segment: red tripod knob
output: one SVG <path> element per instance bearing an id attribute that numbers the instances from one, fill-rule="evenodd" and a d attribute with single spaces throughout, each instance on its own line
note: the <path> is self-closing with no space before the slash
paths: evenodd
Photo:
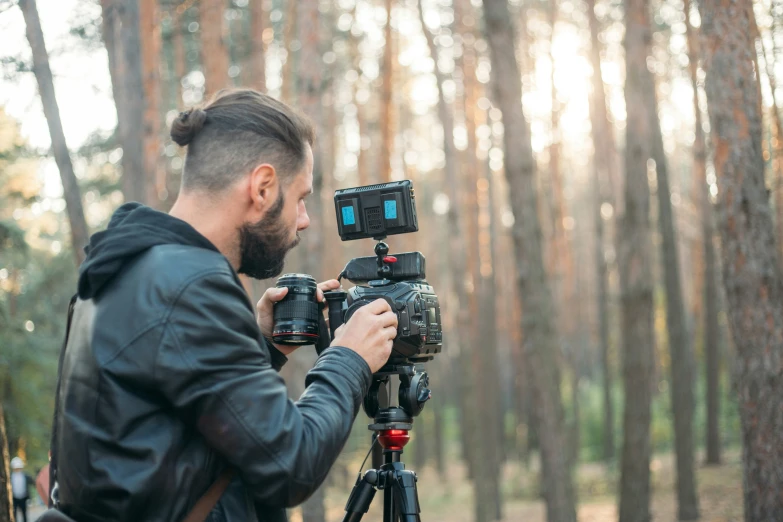
<path id="1" fill-rule="evenodd" d="M 408 430 L 397 429 L 381 430 L 378 436 L 378 440 L 384 449 L 394 451 L 402 451 L 403 447 L 409 442 L 410 438 Z"/>

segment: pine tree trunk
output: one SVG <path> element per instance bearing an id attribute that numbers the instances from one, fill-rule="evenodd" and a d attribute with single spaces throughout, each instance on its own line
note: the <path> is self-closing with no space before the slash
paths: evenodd
<path id="1" fill-rule="evenodd" d="M 122 163 L 122 189 L 125 201 L 135 201 L 146 203 L 147 196 L 144 160 L 144 86 L 142 74 L 139 7 L 138 2 L 124 2 L 120 0 L 101 0 L 103 27 L 103 38 L 108 52 L 110 73 L 118 120 L 118 137 L 123 150 Z"/>
<path id="2" fill-rule="evenodd" d="M 457 152 L 453 142 L 454 123 L 452 114 L 445 99 L 443 85 L 446 79 L 436 67 L 435 72 L 438 94 L 438 114 L 443 130 L 444 141 L 443 148 L 445 161 L 444 172 L 444 184 L 450 204 L 446 217 L 448 225 L 448 254 L 451 282 L 458 306 L 456 311 L 447 310 L 457 318 L 459 353 L 455 360 L 458 385 L 457 402 L 459 406 L 460 433 L 463 456 L 468 468 L 468 476 L 474 476 L 474 455 L 475 445 L 471 439 L 472 428 L 476 423 L 475 418 L 476 410 L 473 406 L 473 374 L 470 370 L 469 358 L 470 352 L 474 347 L 470 346 L 468 298 L 465 285 L 466 264 L 465 259 L 466 246 L 463 232 L 464 226 L 459 212 L 462 192 L 460 182 L 461 178 L 457 160 Z M 420 0 L 419 5 L 420 21 L 427 41 L 431 57 L 437 64 L 438 52 L 433 35 L 424 23 Z"/>
<path id="3" fill-rule="evenodd" d="M 266 75 L 265 71 L 266 67 L 265 57 L 266 53 L 263 34 L 265 29 L 265 22 L 268 15 L 264 10 L 264 2 L 261 0 L 254 0 L 250 2 L 250 30 L 251 50 L 248 62 L 249 62 L 250 84 L 253 88 L 266 93 Z"/>
<path id="4" fill-rule="evenodd" d="M 703 310 L 703 342 L 705 358 L 706 401 L 706 429 L 705 438 L 706 456 L 705 460 L 706 464 L 718 465 L 721 461 L 721 448 L 719 427 L 720 407 L 719 379 L 720 371 L 717 272 L 714 239 L 713 210 L 707 181 L 705 136 L 702 126 L 702 116 L 698 98 L 698 64 L 701 52 L 698 34 L 690 22 L 690 0 L 685 0 L 684 9 L 687 17 L 686 30 L 689 58 L 689 72 L 694 95 L 695 124 L 694 128 L 693 165 L 694 177 L 699 181 L 697 194 L 702 224 L 703 255 L 704 261 L 703 292 L 704 303 Z"/>
<path id="5" fill-rule="evenodd" d="M 324 88 L 322 75 L 321 28 L 319 21 L 318 0 L 298 0 L 297 5 L 297 14 L 296 27 L 301 47 L 297 71 L 299 107 L 305 115 L 311 119 L 316 131 L 316 140 L 313 146 L 313 196 L 309 198 L 306 203 L 311 222 L 309 229 L 302 234 L 303 249 L 307 252 L 303 265 L 304 272 L 312 275 L 319 281 L 324 280 L 323 266 L 316 262 L 322 255 L 324 243 L 323 239 L 324 219 L 321 198 L 324 177 L 322 152 L 324 131 L 324 117 L 321 97 Z M 325 487 L 321 487 L 303 506 L 303 522 L 325 522 Z"/>
<path id="6" fill-rule="evenodd" d="M 378 169 L 380 182 L 391 182 L 391 155 L 393 147 L 394 130 L 392 97 L 394 77 L 394 58 L 393 37 L 391 23 L 393 0 L 385 0 L 385 5 L 387 17 L 384 34 L 385 38 L 382 71 L 382 82 L 380 102 L 380 117 L 381 147 L 379 151 L 379 160 Z"/>
<path id="7" fill-rule="evenodd" d="M 484 0 L 485 14 L 485 30 L 491 53 L 494 98 L 503 115 L 504 131 L 505 171 L 509 186 L 509 196 L 516 219 L 512 231 L 515 246 L 517 281 L 524 311 L 523 322 L 527 360 L 535 371 L 531 372 L 538 424 L 543 435 L 540 440 L 542 459 L 543 482 L 547 506 L 547 519 L 551 522 L 574 522 L 576 518 L 574 489 L 567 456 L 567 444 L 560 390 L 560 369 L 558 365 L 558 335 L 553 322 L 553 302 L 543 262 L 540 224 L 537 213 L 536 174 L 530 139 L 532 134 L 523 114 L 521 99 L 521 77 L 515 55 L 515 38 L 507 0 Z"/>
<path id="8" fill-rule="evenodd" d="M 296 36 L 297 20 L 297 0 L 286 0 L 286 13 L 284 19 L 285 27 L 283 37 L 283 46 L 287 53 L 285 63 L 283 64 L 281 93 L 283 101 L 290 103 L 294 100 L 294 96 L 296 92 L 296 87 L 294 77 L 294 52 L 292 48 L 292 43 Z"/>
<path id="9" fill-rule="evenodd" d="M 201 0 L 199 7 L 200 26 L 202 47 L 201 49 L 205 80 L 205 97 L 209 97 L 227 86 L 228 80 L 229 56 L 223 33 L 224 29 L 224 18 L 225 4 L 224 0 Z"/>
<path id="10" fill-rule="evenodd" d="M 744 487 L 745 521 L 783 520 L 783 474 L 783 417 L 779 404 L 783 393 L 783 377 L 780 371 L 783 342 L 783 284 L 771 210 L 764 181 L 764 162 L 761 149 L 762 120 L 753 68 L 754 47 L 751 32 L 751 3 L 747 0 L 708 0 L 703 4 L 702 21 L 705 80 L 714 150 L 714 163 L 718 186 L 718 226 L 722 238 L 723 270 L 731 329 L 737 352 L 736 380 L 743 437 Z"/>
<path id="11" fill-rule="evenodd" d="M 693 383 L 695 378 L 693 350 L 685 322 L 686 316 L 681 283 L 677 240 L 675 234 L 666 156 L 656 106 L 654 89 L 649 104 L 653 109 L 651 117 L 653 156 L 656 162 L 658 207 L 658 218 L 661 236 L 661 259 L 663 263 L 664 282 L 666 298 L 666 320 L 670 358 L 671 380 L 670 395 L 675 436 L 676 470 L 676 488 L 678 503 L 678 518 L 682 521 L 699 519 L 699 513 L 694 466 L 693 417 L 694 408 Z M 654 79 L 648 70 L 648 80 L 654 88 Z"/>
<path id="12" fill-rule="evenodd" d="M 621 323 L 623 350 L 624 404 L 619 509 L 619 522 L 645 522 L 650 520 L 650 472 L 651 444 L 650 439 L 651 397 L 654 366 L 653 293 L 651 262 L 652 252 L 650 221 L 650 196 L 647 175 L 647 162 L 651 155 L 651 122 L 654 115 L 649 92 L 654 88 L 650 85 L 646 61 L 650 51 L 651 33 L 647 0 L 626 0 L 626 34 L 625 39 L 626 61 L 626 77 L 625 96 L 627 109 L 625 210 L 621 219 L 618 246 L 621 294 Z"/>
<path id="13" fill-rule="evenodd" d="M 0 401 L 0 521 L 13 521 L 12 485 L 10 478 L 10 456 L 5 422 L 4 411 L 2 403 Z"/>
<path id="14" fill-rule="evenodd" d="M 172 17 L 172 40 L 175 80 L 176 86 L 177 106 L 180 110 L 184 108 L 182 80 L 186 74 L 187 66 L 183 34 L 185 30 L 182 21 L 182 14 L 179 7 L 173 10 Z"/>
<path id="15" fill-rule="evenodd" d="M 146 200 L 151 207 L 160 208 L 161 200 L 160 196 L 164 194 L 166 184 L 165 171 L 160 161 L 160 136 L 161 132 L 160 109 L 162 99 L 161 90 L 160 64 L 162 45 L 160 23 L 160 12 L 157 0 L 141 0 L 140 5 L 140 20 L 142 59 L 142 67 L 144 90 L 144 167 L 146 175 Z"/>
<path id="16" fill-rule="evenodd" d="M 597 309 L 602 377 L 603 399 L 603 459 L 608 462 L 615 458 L 614 428 L 614 415 L 612 397 L 612 372 L 610 363 L 609 328 L 609 301 L 608 282 L 609 271 L 605 257 L 606 229 L 601 209 L 605 203 L 611 203 L 611 181 L 613 177 L 610 172 L 613 168 L 614 142 L 609 124 L 606 106 L 606 94 L 601 72 L 599 25 L 595 13 L 595 0 L 588 0 L 587 5 L 589 24 L 591 35 L 591 49 L 590 54 L 593 73 L 590 112 L 594 140 L 593 175 L 593 195 L 595 207 L 594 211 L 597 300 Z"/>
<path id="17" fill-rule="evenodd" d="M 35 0 L 20 0 L 19 4 L 26 24 L 26 35 L 32 50 L 34 71 L 52 143 L 52 150 L 61 178 L 71 234 L 71 241 L 77 267 L 84 259 L 83 247 L 89 243 L 89 235 L 82 205 L 80 191 L 69 153 L 60 117 L 48 56 Z"/>

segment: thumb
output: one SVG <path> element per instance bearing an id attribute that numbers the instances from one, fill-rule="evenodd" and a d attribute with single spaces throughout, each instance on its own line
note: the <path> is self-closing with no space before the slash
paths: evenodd
<path id="1" fill-rule="evenodd" d="M 284 298 L 287 294 L 289 289 L 286 287 L 279 287 L 281 288 L 276 288 L 271 291 L 269 297 L 272 302 L 278 302 Z"/>

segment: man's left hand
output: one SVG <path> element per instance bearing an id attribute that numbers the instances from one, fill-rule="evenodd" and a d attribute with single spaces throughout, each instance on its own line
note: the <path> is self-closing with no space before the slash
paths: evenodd
<path id="1" fill-rule="evenodd" d="M 262 333 L 266 338 L 271 340 L 274 325 L 273 312 L 273 304 L 280 301 L 288 294 L 288 288 L 284 287 L 280 288 L 276 287 L 272 287 L 267 290 L 257 304 L 257 322 Z M 323 291 L 339 289 L 340 284 L 337 280 L 331 279 L 317 285 L 317 299 L 320 304 L 325 300 Z M 295 345 L 283 345 L 272 343 L 275 348 L 287 356 L 299 347 Z"/>

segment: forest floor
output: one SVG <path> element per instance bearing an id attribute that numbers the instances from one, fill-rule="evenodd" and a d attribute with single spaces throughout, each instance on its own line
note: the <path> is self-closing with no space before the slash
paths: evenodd
<path id="1" fill-rule="evenodd" d="M 740 452 L 735 450 L 724 453 L 724 463 L 717 467 L 698 467 L 697 474 L 702 522 L 738 522 L 742 520 L 742 473 Z M 456 464 L 448 471 L 449 481 L 443 481 L 434 469 L 426 467 L 419 474 L 418 486 L 423 522 L 473 522 L 473 494 L 470 484 L 465 478 L 465 468 Z M 577 480 L 579 502 L 578 515 L 579 522 L 613 522 L 617 520 L 616 507 L 616 492 L 619 469 L 596 463 L 579 465 Z M 509 463 L 504 470 L 504 499 L 503 522 L 542 522 L 546 520 L 544 502 L 535 499 L 536 471 Z M 651 463 L 652 479 L 652 514 L 655 521 L 676 522 L 676 505 L 674 463 L 674 454 L 655 455 Z M 333 522 L 342 520 L 344 507 L 350 488 L 342 489 L 331 487 L 327 494 L 327 521 Z M 382 519 L 381 508 L 383 497 L 379 492 L 374 501 L 371 511 L 362 519 L 366 522 L 378 522 Z M 302 522 L 299 513 L 293 512 L 290 518 L 290 522 Z"/>

